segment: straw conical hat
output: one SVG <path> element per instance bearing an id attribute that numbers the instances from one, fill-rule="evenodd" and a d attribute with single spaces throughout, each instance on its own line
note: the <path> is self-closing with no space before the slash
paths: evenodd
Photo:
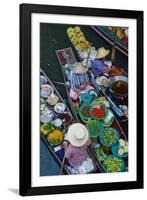
<path id="1" fill-rule="evenodd" d="M 110 50 L 107 50 L 103 47 L 102 47 L 98 49 L 97 53 L 96 58 L 100 59 L 105 57 L 106 56 L 110 53 Z"/>
<path id="2" fill-rule="evenodd" d="M 79 63 L 77 64 L 76 65 L 73 69 L 73 73 L 77 74 L 86 73 L 88 70 L 88 68 L 83 65 L 84 64 Z"/>
<path id="3" fill-rule="evenodd" d="M 84 145 L 87 141 L 89 136 L 89 133 L 87 129 L 83 124 L 79 123 L 74 123 L 76 124 L 73 124 L 69 127 L 68 132 L 68 139 L 71 144 L 76 147 L 80 147 Z"/>

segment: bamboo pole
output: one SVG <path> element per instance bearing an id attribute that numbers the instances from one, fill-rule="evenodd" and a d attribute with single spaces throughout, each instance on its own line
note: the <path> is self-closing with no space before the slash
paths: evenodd
<path id="1" fill-rule="evenodd" d="M 61 176 L 62 172 L 64 166 L 65 158 L 66 158 L 65 153 L 61 164 L 60 173 Z"/>
<path id="2" fill-rule="evenodd" d="M 115 45 L 116 47 L 116 34 L 117 28 L 115 28 L 114 37 L 113 45 L 111 55 L 111 62 L 114 63 L 115 63 L 115 58 L 116 50 Z"/>

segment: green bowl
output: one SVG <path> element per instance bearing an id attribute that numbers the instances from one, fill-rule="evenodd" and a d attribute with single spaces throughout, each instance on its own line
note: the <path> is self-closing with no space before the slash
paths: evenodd
<path id="1" fill-rule="evenodd" d="M 97 120 L 101 120 L 105 119 L 105 118 L 107 115 L 108 111 L 105 106 L 101 104 L 102 107 L 103 106 L 105 110 L 105 114 L 103 118 L 99 118 L 95 117 L 92 113 L 93 108 L 99 106 L 101 106 L 99 105 L 91 105 L 90 108 L 90 113 L 91 117 Z"/>
<path id="2" fill-rule="evenodd" d="M 90 114 L 89 112 L 89 117 L 83 115 L 82 111 L 83 107 L 86 107 L 84 106 L 89 107 L 90 110 L 90 106 L 86 104 L 82 104 L 79 109 L 79 115 L 82 121 L 86 122 L 92 119 L 91 115 Z"/>
<path id="3" fill-rule="evenodd" d="M 114 155 L 110 155 L 106 157 L 103 162 L 103 167 L 105 171 L 106 172 L 110 173 L 111 172 L 123 172 L 125 169 L 125 164 L 123 159 L 115 156 Z M 115 171 L 114 167 L 116 165 L 116 160 L 117 162 L 118 160 L 121 166 L 116 170 Z M 115 164 L 115 165 L 114 164 L 113 166 L 113 162 Z M 110 165 L 107 164 L 111 163 L 110 164 Z"/>
<path id="4" fill-rule="evenodd" d="M 105 128 L 102 134 L 101 133 L 99 140 L 100 138 L 100 143 L 104 146 L 111 147 L 117 143 L 118 141 L 120 136 L 118 131 L 116 129 L 112 128 Z M 116 138 L 116 140 L 110 143 L 106 143 L 104 139 L 104 135 L 106 134 L 106 130 L 107 131 L 110 130 L 110 136 L 108 131 L 108 133 L 107 133 L 109 136 L 110 139 L 111 131 L 113 131 L 113 133 Z"/>
<path id="5" fill-rule="evenodd" d="M 84 93 L 80 95 L 80 97 L 81 101 L 85 104 L 90 105 L 92 101 L 92 96 L 88 93 Z"/>
<path id="6" fill-rule="evenodd" d="M 104 129 L 104 123 L 102 121 L 96 120 L 89 120 L 86 125 L 87 129 L 88 127 L 90 138 L 94 138 L 92 139 L 99 137 L 97 136 L 101 135 Z"/>
<path id="7" fill-rule="evenodd" d="M 124 158 L 128 157 L 128 153 L 124 153 L 123 155 L 119 155 L 118 152 L 119 147 L 119 143 L 118 143 L 113 146 L 112 147 L 112 151 L 113 155 L 118 156 L 116 157 Z"/>

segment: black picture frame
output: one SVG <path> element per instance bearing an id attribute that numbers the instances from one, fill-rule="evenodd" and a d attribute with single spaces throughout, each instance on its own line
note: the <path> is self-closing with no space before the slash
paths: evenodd
<path id="1" fill-rule="evenodd" d="M 143 11 L 119 10 L 110 9 L 88 8 L 75 7 L 57 6 L 46 5 L 26 4 L 21 4 L 20 7 L 20 159 L 19 190 L 19 194 L 23 196 L 32 195 L 54 194 L 65 193 L 90 192 L 98 191 L 119 190 L 136 189 L 143 188 Z M 39 187 L 32 187 L 31 184 L 31 91 L 31 26 L 31 13 L 41 13 L 62 14 L 86 16 L 94 16 L 124 18 L 133 19 L 137 20 L 137 82 L 137 146 L 137 180 L 129 182 L 101 183 L 90 184 L 82 185 L 53 186 Z"/>

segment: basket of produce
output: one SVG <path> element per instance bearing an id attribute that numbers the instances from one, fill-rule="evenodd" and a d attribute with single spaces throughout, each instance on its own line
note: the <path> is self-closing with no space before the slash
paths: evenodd
<path id="1" fill-rule="evenodd" d="M 109 79 L 105 76 L 101 76 L 97 78 L 96 77 L 96 82 L 100 85 L 102 85 L 106 87 L 109 87 Z"/>
<path id="2" fill-rule="evenodd" d="M 97 98 L 92 101 L 92 105 L 103 105 L 101 104 L 105 105 L 106 108 L 110 108 L 110 104 L 108 100 L 104 97 L 99 97 Z"/>
<path id="3" fill-rule="evenodd" d="M 42 98 L 48 98 L 48 96 L 50 96 L 54 91 L 53 87 L 52 86 L 48 84 L 45 84 L 41 86 L 41 90 L 40 94 Z"/>
<path id="4" fill-rule="evenodd" d="M 72 117 L 69 112 L 63 112 L 65 113 L 61 113 L 59 116 L 59 117 L 62 121 L 63 126 L 64 125 L 67 125 L 71 123 L 72 119 Z"/>
<path id="5" fill-rule="evenodd" d="M 123 172 L 125 168 L 125 164 L 122 158 L 119 158 L 113 155 L 109 155 L 111 156 L 108 156 L 104 159 L 103 164 L 104 169 L 107 173 L 116 172 Z"/>
<path id="6" fill-rule="evenodd" d="M 50 144 L 54 146 L 59 145 L 63 140 L 64 135 L 62 131 L 60 129 L 56 129 L 54 130 L 48 134 L 48 135 L 47 139 Z"/>
<path id="7" fill-rule="evenodd" d="M 113 155 L 117 156 L 118 157 L 122 157 L 123 158 L 128 157 L 128 141 L 121 139 L 120 138 L 119 142 L 112 147 L 112 151 Z"/>
<path id="8" fill-rule="evenodd" d="M 113 128 L 105 128 L 103 132 L 100 136 L 100 141 L 103 146 L 106 146 L 111 147 L 117 143 L 119 139 L 119 134 L 117 130 Z"/>
<path id="9" fill-rule="evenodd" d="M 81 105 L 81 107 L 79 109 L 79 115 L 82 121 L 86 123 L 88 120 L 92 119 L 92 116 L 90 114 L 89 109 L 90 111 L 90 106 L 85 104 Z"/>
<path id="10" fill-rule="evenodd" d="M 108 155 L 105 154 L 103 148 L 101 147 L 97 148 L 95 148 L 96 155 L 99 160 L 99 161 L 103 162 L 105 158 L 107 158 Z"/>
<path id="11" fill-rule="evenodd" d="M 90 44 L 86 39 L 84 36 L 84 35 L 79 26 L 74 26 L 76 27 L 69 27 L 67 30 L 67 34 L 71 41 L 75 47 L 77 51 L 88 51 L 90 48 Z"/>
<path id="12" fill-rule="evenodd" d="M 90 108 L 90 113 L 91 117 L 93 117 L 95 119 L 99 120 L 104 119 L 107 114 L 107 110 L 104 105 L 92 105 Z"/>
<path id="13" fill-rule="evenodd" d="M 59 97 L 55 94 L 52 93 L 50 96 L 49 95 L 47 101 L 49 105 L 53 106 L 57 104 L 59 100 Z"/>
<path id="14" fill-rule="evenodd" d="M 61 103 L 57 103 L 54 107 L 55 112 L 61 114 L 59 113 L 63 113 L 65 111 L 66 107 L 66 105 L 65 104 L 60 102 Z"/>
<path id="15" fill-rule="evenodd" d="M 45 135 L 47 135 L 52 131 L 55 129 L 53 124 L 49 123 L 44 123 L 41 127 L 41 133 Z"/>
<path id="16" fill-rule="evenodd" d="M 51 110 L 47 108 L 49 107 L 46 107 L 42 112 L 41 110 L 40 121 L 42 123 L 44 123 L 51 122 L 54 117 L 54 112 Z"/>
<path id="17" fill-rule="evenodd" d="M 90 120 L 86 123 L 87 129 L 88 127 L 90 137 L 92 141 L 97 141 L 98 136 L 103 132 L 104 127 L 104 123 L 102 121 L 96 120 Z"/>

